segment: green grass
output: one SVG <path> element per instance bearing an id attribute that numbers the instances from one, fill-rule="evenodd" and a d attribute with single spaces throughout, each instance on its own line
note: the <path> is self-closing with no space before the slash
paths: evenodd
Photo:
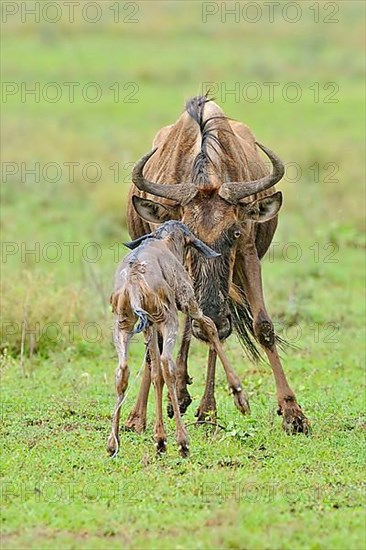
<path id="1" fill-rule="evenodd" d="M 98 25 L 87 25 L 77 18 L 75 24 L 23 24 L 14 22 L 4 25 L 2 80 L 26 83 L 98 82 L 104 92 L 101 101 L 91 105 L 77 96 L 75 102 L 39 103 L 13 96 L 3 106 L 3 162 L 34 163 L 58 162 L 64 168 L 59 182 L 22 180 L 20 170 L 2 185 L 2 240 L 20 246 L 11 257 L 2 256 L 2 500 L 2 547 L 11 549 L 200 548 L 359 550 L 365 548 L 364 509 L 365 398 L 364 377 L 364 214 L 363 159 L 364 119 L 362 56 L 364 5 L 360 2 L 339 2 L 339 24 L 313 24 L 307 2 L 303 2 L 304 18 L 298 23 L 221 23 L 219 16 L 201 24 L 201 2 L 140 2 L 139 24 L 114 25 L 109 16 Z M 303 172 L 296 184 L 285 178 L 280 184 L 285 200 L 272 252 L 262 261 L 266 302 L 279 333 L 296 346 L 283 356 L 284 368 L 312 425 L 312 437 L 286 437 L 277 415 L 274 382 L 267 364 L 252 365 L 246 360 L 235 336 L 227 343 L 227 352 L 249 394 L 253 414 L 241 418 L 228 394 L 222 370 L 218 369 L 216 394 L 220 427 L 216 432 L 192 424 L 204 388 L 206 351 L 201 343 L 193 342 L 190 364 L 192 404 L 185 417 L 191 441 L 190 459 L 180 459 L 175 445 L 173 421 L 167 419 L 168 454 L 157 460 L 153 445 L 154 397 L 150 399 L 147 432 L 141 436 L 122 432 L 120 453 L 115 460 L 108 459 L 105 448 L 114 401 L 113 378 L 116 361 L 111 339 L 112 316 L 107 305 L 115 268 L 125 249 L 117 244 L 128 238 L 125 222 L 125 200 L 129 185 L 129 164 L 147 150 L 157 129 L 177 119 L 185 99 L 199 92 L 203 82 L 226 83 L 228 88 L 250 82 L 279 81 L 279 91 L 291 80 L 301 85 L 302 97 L 296 104 L 284 101 L 281 94 L 252 103 L 215 93 L 226 114 L 248 123 L 260 140 L 272 147 L 288 162 L 298 162 Z M 131 389 L 122 414 L 125 419 L 139 389 L 135 378 L 142 361 L 143 345 L 138 338 L 131 348 Z M 64 162 L 97 162 L 102 170 L 100 181 L 88 182 L 77 168 L 74 182 L 69 182 Z M 138 103 L 113 102 L 112 83 L 136 82 Z M 309 86 L 318 81 L 322 99 L 326 82 L 338 83 L 337 103 L 315 103 Z M 102 255 L 96 263 L 86 261 L 83 246 L 96 241 Z M 52 263 L 41 255 L 51 241 L 60 245 L 61 259 Z M 302 256 L 295 262 L 286 260 L 286 247 L 294 241 Z M 40 258 L 24 254 L 24 247 L 33 248 L 39 242 Z M 326 163 L 336 163 L 335 181 L 331 183 Z M 23 356 L 21 352 L 22 322 L 28 322 Z M 89 322 L 99 325 L 96 341 L 92 332 L 84 334 Z M 67 242 L 77 243 L 73 262 L 68 255 Z M 113 182 L 112 164 L 120 163 L 118 183 Z M 313 181 L 313 163 L 320 164 L 319 181 Z M 75 323 L 72 337 L 69 323 Z"/>

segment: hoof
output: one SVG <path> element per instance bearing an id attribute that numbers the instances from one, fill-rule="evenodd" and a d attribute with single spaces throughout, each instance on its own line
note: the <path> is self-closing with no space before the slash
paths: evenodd
<path id="1" fill-rule="evenodd" d="M 196 425 L 198 425 L 208 423 L 216 424 L 216 404 L 212 404 L 211 406 L 201 405 L 200 406 L 197 410 L 195 414 L 196 418 L 197 418 Z"/>
<path id="2" fill-rule="evenodd" d="M 189 438 L 186 430 L 184 427 L 176 432 L 176 439 L 177 441 L 179 454 L 184 458 L 188 457 L 189 453 Z"/>
<path id="3" fill-rule="evenodd" d="M 166 439 L 160 439 L 155 441 L 155 446 L 157 454 L 160 455 L 166 452 L 167 448 L 167 443 Z"/>
<path id="4" fill-rule="evenodd" d="M 232 389 L 232 391 L 236 408 L 244 415 L 246 414 L 250 414 L 250 408 L 249 403 L 242 389 L 238 389 Z"/>
<path id="5" fill-rule="evenodd" d="M 111 457 L 116 455 L 118 453 L 119 447 L 119 438 L 116 439 L 113 434 L 110 434 L 110 435 L 107 442 L 107 452 Z"/>
<path id="6" fill-rule="evenodd" d="M 183 444 L 183 443 L 178 446 L 179 454 L 180 454 L 182 458 L 187 458 L 189 455 L 189 447 L 187 443 Z"/>
<path id="7" fill-rule="evenodd" d="M 125 423 L 124 426 L 126 430 L 134 431 L 140 434 L 141 433 L 146 429 L 146 418 L 140 416 L 139 414 L 135 413 L 131 413 Z"/>
<path id="8" fill-rule="evenodd" d="M 183 415 L 186 411 L 192 401 L 191 397 L 186 388 L 179 394 L 178 399 L 179 407 L 181 415 Z M 174 417 L 174 413 L 172 405 L 170 401 L 169 401 L 167 405 L 167 413 L 169 418 L 173 418 Z"/>
<path id="9" fill-rule="evenodd" d="M 174 413 L 172 405 L 170 401 L 169 401 L 167 405 L 167 414 L 169 418 L 173 418 L 174 417 Z"/>
<path id="10" fill-rule="evenodd" d="M 292 435 L 302 433 L 306 435 L 310 435 L 311 431 L 310 424 L 308 420 L 303 413 L 300 407 L 296 403 L 290 407 L 287 407 L 283 409 L 279 408 L 278 414 L 283 415 L 283 420 L 282 425 L 284 430 L 287 434 Z"/>

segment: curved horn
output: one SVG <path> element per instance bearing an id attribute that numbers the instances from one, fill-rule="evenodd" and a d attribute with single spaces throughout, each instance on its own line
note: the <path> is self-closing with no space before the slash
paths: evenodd
<path id="1" fill-rule="evenodd" d="M 190 183 L 186 184 L 164 184 L 152 182 L 145 179 L 143 175 L 143 171 L 146 163 L 156 151 L 157 147 L 150 152 L 143 156 L 136 164 L 132 173 L 132 181 L 139 190 L 156 196 L 174 200 L 183 206 L 193 199 L 199 189 L 195 185 Z"/>
<path id="2" fill-rule="evenodd" d="M 255 142 L 266 154 L 272 162 L 273 170 L 271 174 L 260 179 L 246 182 L 231 182 L 223 183 L 218 193 L 226 201 L 233 204 L 237 204 L 239 200 L 254 194 L 267 190 L 276 184 L 284 175 L 285 168 L 283 163 L 276 154 L 262 144 Z"/>

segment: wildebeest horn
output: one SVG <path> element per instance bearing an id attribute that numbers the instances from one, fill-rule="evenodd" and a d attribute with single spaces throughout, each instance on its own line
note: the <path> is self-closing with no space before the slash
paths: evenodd
<path id="1" fill-rule="evenodd" d="M 132 173 L 132 181 L 139 190 L 157 196 L 173 200 L 182 205 L 184 205 L 194 198 L 197 193 L 198 189 L 195 185 L 190 183 L 174 184 L 164 184 L 152 182 L 145 179 L 143 175 L 143 171 L 144 167 L 147 162 L 157 150 L 157 147 L 150 152 L 143 156 L 136 164 Z"/>
<path id="2" fill-rule="evenodd" d="M 223 183 L 218 194 L 225 200 L 233 204 L 237 204 L 239 200 L 254 194 L 267 190 L 273 186 L 283 177 L 285 169 L 283 163 L 275 153 L 260 143 L 256 142 L 256 144 L 264 151 L 271 161 L 273 166 L 273 170 L 271 174 L 260 179 L 246 182 L 231 182 Z"/>

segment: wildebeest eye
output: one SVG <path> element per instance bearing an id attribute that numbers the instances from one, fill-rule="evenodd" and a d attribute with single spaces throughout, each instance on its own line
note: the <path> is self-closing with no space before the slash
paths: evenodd
<path id="1" fill-rule="evenodd" d="M 237 230 L 235 231 L 234 232 L 234 238 L 237 239 L 241 236 L 241 231 Z"/>

